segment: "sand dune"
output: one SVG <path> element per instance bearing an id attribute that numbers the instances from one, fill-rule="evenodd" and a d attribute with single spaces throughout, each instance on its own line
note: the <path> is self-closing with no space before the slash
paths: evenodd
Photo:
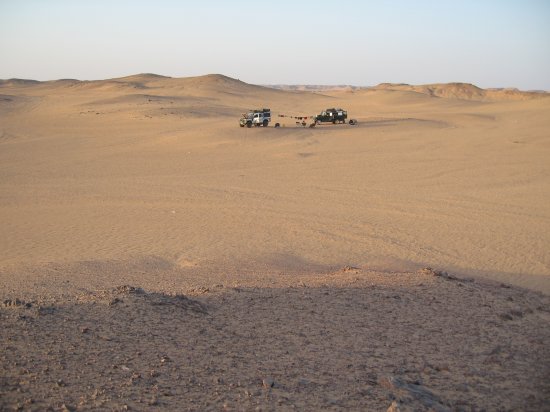
<path id="1" fill-rule="evenodd" d="M 464 83 L 450 83 L 438 84 L 412 85 L 404 83 L 382 83 L 373 87 L 362 87 L 347 85 L 269 85 L 273 88 L 288 91 L 332 92 L 338 92 L 338 91 L 350 93 L 372 90 L 409 91 L 426 95 L 432 97 L 439 97 L 455 99 L 481 101 L 526 100 L 531 99 L 546 98 L 550 95 L 545 91 L 522 91 L 516 88 L 500 88 L 482 89 L 472 84 Z"/>
<path id="2" fill-rule="evenodd" d="M 183 255 L 207 271 L 223 271 L 229 261 L 254 270 L 282 271 L 290 268 L 330 268 L 351 264 L 362 267 L 392 261 L 411 270 L 430 264 L 470 275 L 481 275 L 549 292 L 548 228 L 548 116 L 550 99 L 493 102 L 431 97 L 418 92 L 382 89 L 316 94 L 303 91 L 289 92 L 251 85 L 219 75 L 177 79 L 147 74 L 103 81 L 3 83 L 2 89 L 2 164 L 2 263 L 16 266 L 58 262 L 63 264 L 87 260 L 133 259 L 153 255 L 170 260 Z M 310 115 L 330 106 L 344 106 L 359 123 L 357 127 L 325 125 L 313 129 L 296 128 L 293 118 L 278 118 L 276 114 Z M 237 127 L 238 116 L 250 107 L 270 106 L 284 128 L 248 130 Z"/>
<path id="3" fill-rule="evenodd" d="M 149 401 L 174 410 L 184 398 L 191 409 L 251 408 L 356 409 L 388 407 L 392 400 L 401 400 L 416 410 L 430 401 L 442 408 L 539 409 L 548 398 L 543 376 L 548 370 L 547 340 L 550 284 L 550 140 L 550 100 L 546 94 L 484 89 L 462 84 L 417 86 L 387 85 L 367 89 L 283 90 L 249 84 L 220 75 L 180 78 L 143 74 L 115 79 L 92 81 L 65 80 L 44 82 L 13 80 L 0 81 L 0 295 L 3 307 L 1 408 L 43 409 L 48 407 L 117 408 L 127 405 L 144 409 Z M 325 124 L 312 128 L 297 127 L 295 116 L 310 116 L 330 107 L 345 107 L 358 126 Z M 239 128 L 237 119 L 244 110 L 269 106 L 280 128 Z M 138 336 L 154 336 L 153 326 L 167 315 L 162 334 L 152 338 L 163 352 L 149 355 Z M 380 321 L 350 336 L 342 334 L 341 325 L 352 331 L 369 312 Z M 287 339 L 298 349 L 275 367 Z M 418 270 L 427 265 L 451 273 L 450 278 Z M 116 289 L 123 284 L 145 289 L 139 296 Z M 254 359 L 237 359 L 234 355 L 254 346 Z M 415 381 L 426 400 L 409 399 Z M 333 348 L 341 349 L 334 364 L 323 365 Z M 80 345 L 96 350 L 91 357 L 74 349 Z M 58 369 L 58 359 L 70 359 L 66 370 Z M 122 306 L 104 304 L 106 298 L 125 302 Z M 332 338 L 316 346 L 325 330 Z M 186 310 L 195 303 L 207 313 Z M 81 362 L 90 362 L 90 368 L 79 374 Z M 42 369 L 38 372 L 28 365 L 39 360 Z M 174 363 L 156 364 L 166 354 Z M 473 347 L 466 336 L 480 337 Z M 444 313 L 454 313 L 456 325 Z M 89 328 L 91 341 L 80 328 Z M 472 349 L 463 353 L 459 342 Z M 99 384 L 110 377 L 117 383 Z M 119 326 L 125 332 L 112 337 Z M 135 312 L 143 324 L 135 325 Z"/>
<path id="4" fill-rule="evenodd" d="M 466 83 L 456 83 L 438 84 L 418 85 L 383 83 L 374 87 L 374 89 L 381 90 L 412 91 L 436 97 L 451 98 L 468 100 L 491 101 L 514 100 L 522 100 L 544 98 L 550 97 L 547 92 L 526 92 L 513 88 L 491 89 L 482 89 L 474 85 Z"/>

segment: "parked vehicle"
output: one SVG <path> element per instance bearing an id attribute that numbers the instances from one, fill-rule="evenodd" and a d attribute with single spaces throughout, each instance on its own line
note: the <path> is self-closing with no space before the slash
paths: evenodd
<path id="1" fill-rule="evenodd" d="M 269 108 L 259 109 L 251 110 L 247 113 L 243 113 L 239 121 L 240 127 L 252 127 L 253 125 L 257 127 L 260 126 L 267 127 L 271 119 L 271 112 Z"/>
<path id="2" fill-rule="evenodd" d="M 343 110 L 340 108 L 331 108 L 325 110 L 315 117 L 315 123 L 330 122 L 334 124 L 339 123 L 346 123 L 347 115 L 347 111 Z"/>

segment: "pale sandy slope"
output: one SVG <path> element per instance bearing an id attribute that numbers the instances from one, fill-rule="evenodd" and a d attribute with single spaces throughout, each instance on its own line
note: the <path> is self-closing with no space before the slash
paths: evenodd
<path id="1" fill-rule="evenodd" d="M 109 261 L 148 262 L 157 266 L 177 266 L 192 274 L 267 273 L 328 270 L 345 265 L 386 270 L 414 269 L 429 265 L 469 275 L 480 275 L 548 292 L 550 288 L 550 98 L 485 102 L 435 97 L 407 90 L 366 90 L 325 94 L 280 91 L 254 86 L 220 76 L 178 79 L 142 75 L 101 82 L 5 82 L 1 85 L 0 176 L 0 265 L 18 276 L 47 262 L 60 266 L 88 260 L 104 265 Z M 241 129 L 237 123 L 240 112 L 255 106 L 270 106 L 274 113 L 309 115 L 331 106 L 342 106 L 360 122 L 358 127 L 328 125 L 312 129 L 296 128 L 293 119 L 277 118 L 286 128 Z"/>

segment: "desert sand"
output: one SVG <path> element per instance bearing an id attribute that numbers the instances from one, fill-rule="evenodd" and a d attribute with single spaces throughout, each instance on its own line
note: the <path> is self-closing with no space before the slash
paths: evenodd
<path id="1" fill-rule="evenodd" d="M 179 79 L 146 74 L 99 81 L 0 80 L 0 242 L 1 354 L 0 409 L 109 410 L 164 408 L 174 410 L 472 410 L 543 410 L 550 398 L 550 265 L 550 98 L 547 93 L 528 93 L 509 89 L 487 90 L 461 83 L 415 86 L 386 83 L 372 88 L 261 87 L 219 75 Z M 277 115 L 310 116 L 330 107 L 343 107 L 359 124 L 298 127 L 293 118 Z M 239 128 L 239 114 L 256 107 L 269 107 L 280 128 Z"/>

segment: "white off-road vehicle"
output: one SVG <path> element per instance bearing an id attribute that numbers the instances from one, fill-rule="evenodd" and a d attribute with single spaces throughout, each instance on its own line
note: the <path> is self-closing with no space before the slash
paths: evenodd
<path id="1" fill-rule="evenodd" d="M 251 110 L 247 113 L 243 113 L 239 121 L 240 127 L 252 127 L 253 125 L 257 127 L 260 126 L 267 127 L 271 119 L 271 113 L 270 109 L 263 108 L 265 109 L 259 109 Z"/>

